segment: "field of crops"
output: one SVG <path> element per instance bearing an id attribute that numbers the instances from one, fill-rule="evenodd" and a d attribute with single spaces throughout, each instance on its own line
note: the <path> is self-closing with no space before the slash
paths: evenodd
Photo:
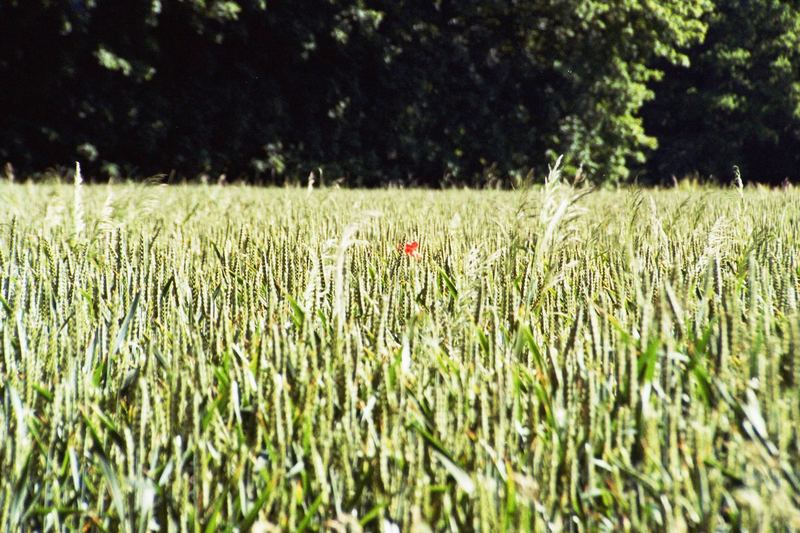
<path id="1" fill-rule="evenodd" d="M 365 531 L 748 530 L 800 527 L 800 192 L 751 189 L 592 192 L 575 189 L 553 180 L 546 186 L 518 191 L 360 191 L 140 185 L 0 185 L 0 530 L 215 531 Z M 409 255 L 404 244 L 420 243 Z"/>

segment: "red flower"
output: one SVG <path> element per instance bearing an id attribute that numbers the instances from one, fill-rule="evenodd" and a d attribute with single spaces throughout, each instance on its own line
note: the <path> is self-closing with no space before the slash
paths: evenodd
<path id="1" fill-rule="evenodd" d="M 408 241 L 403 245 L 402 249 L 407 256 L 417 258 L 421 257 L 418 251 L 419 243 L 416 241 Z"/>

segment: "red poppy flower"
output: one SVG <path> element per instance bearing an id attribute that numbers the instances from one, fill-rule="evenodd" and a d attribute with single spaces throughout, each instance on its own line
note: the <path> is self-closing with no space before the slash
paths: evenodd
<path id="1" fill-rule="evenodd" d="M 410 257 L 419 258 L 420 256 L 418 251 L 419 243 L 416 241 L 408 241 L 403 245 L 402 249 L 405 254 Z"/>

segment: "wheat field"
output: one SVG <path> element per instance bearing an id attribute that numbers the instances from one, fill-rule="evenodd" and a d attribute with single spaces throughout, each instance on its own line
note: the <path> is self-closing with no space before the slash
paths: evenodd
<path id="1" fill-rule="evenodd" d="M 0 529 L 7 531 L 495 531 L 788 530 L 800 528 L 800 192 L 757 188 L 591 191 L 562 184 L 554 171 L 546 185 L 517 191 L 277 189 L 191 185 L 0 184 Z M 405 254 L 406 242 L 419 242 L 415 254 Z"/>

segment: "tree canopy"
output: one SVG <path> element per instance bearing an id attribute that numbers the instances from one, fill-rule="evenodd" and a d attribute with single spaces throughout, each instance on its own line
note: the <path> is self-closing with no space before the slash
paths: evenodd
<path id="1" fill-rule="evenodd" d="M 291 0 L 231 1 L 209 0 L 13 0 L 0 3 L 0 117 L 0 158 L 26 173 L 81 160 L 90 174 L 144 176 L 173 170 L 183 176 L 224 173 L 265 183 L 279 183 L 321 166 L 327 176 L 344 176 L 352 185 L 375 185 L 391 181 L 434 185 L 446 181 L 479 184 L 543 169 L 556 153 L 595 181 L 662 180 L 670 174 L 696 171 L 718 175 L 738 163 L 751 178 L 777 179 L 797 175 L 800 106 L 797 1 L 689 0 L 669 3 L 652 0 L 473 0 Z"/>
<path id="2" fill-rule="evenodd" d="M 769 0 L 755 1 L 717 0 L 714 12 L 710 15 L 707 39 L 688 50 L 690 68 L 677 70 L 669 66 L 662 81 L 655 86 L 656 97 L 644 110 L 649 129 L 660 141 L 660 148 L 650 158 L 652 172 L 661 176 L 698 172 L 704 175 L 731 176 L 733 164 L 740 167 L 745 178 L 775 182 L 788 178 L 797 179 L 800 172 L 800 2 Z"/>

